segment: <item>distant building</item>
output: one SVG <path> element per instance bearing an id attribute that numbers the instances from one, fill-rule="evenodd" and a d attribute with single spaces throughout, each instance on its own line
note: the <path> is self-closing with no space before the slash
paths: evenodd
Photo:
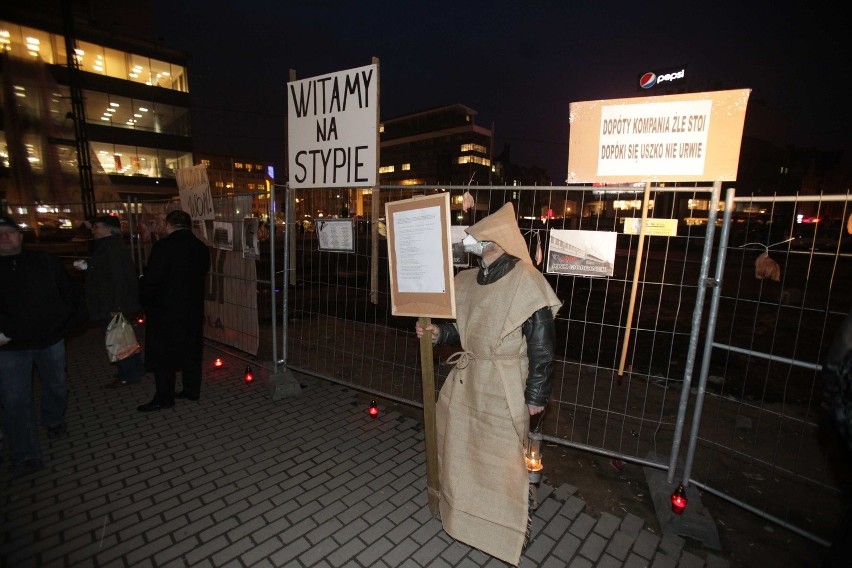
<path id="1" fill-rule="evenodd" d="M 95 202 L 124 199 L 131 195 L 145 199 L 176 196 L 175 170 L 193 165 L 189 89 L 185 54 L 155 44 L 152 2 L 69 2 L 74 8 L 70 18 L 64 11 L 61 0 L 34 0 L 30 2 L 6 2 L 0 10 L 0 72 L 3 84 L 3 121 L 0 125 L 0 195 L 9 203 L 70 203 L 85 200 L 86 170 L 93 180 Z M 87 139 L 90 152 L 78 163 L 77 142 Z M 69 67 L 68 46 L 73 46 L 77 69 Z M 74 118 L 84 116 L 78 126 Z"/>
<path id="2" fill-rule="evenodd" d="M 476 111 L 460 103 L 423 111 L 383 121 L 380 127 L 380 185 L 465 185 L 470 183 L 488 185 L 490 180 L 492 155 L 492 131 L 475 123 Z"/>
<path id="3" fill-rule="evenodd" d="M 252 212 L 259 215 L 266 213 L 270 184 L 274 183 L 274 167 L 257 159 L 241 158 L 198 152 L 196 152 L 196 163 L 207 165 L 207 174 L 213 198 L 224 197 L 231 197 L 235 195 L 252 195 Z"/>
<path id="4" fill-rule="evenodd" d="M 476 124 L 475 119 L 478 112 L 462 104 L 453 104 L 382 121 L 380 125 L 380 154 L 379 183 L 383 186 L 452 185 L 487 185 L 491 183 L 492 165 L 492 131 Z M 305 200 L 296 204 L 296 215 L 300 218 L 305 216 L 324 217 L 370 216 L 372 190 L 352 188 L 328 192 L 305 192 Z M 393 197 L 384 193 L 379 211 L 384 211 L 384 201 Z M 454 208 L 462 208 L 459 202 Z"/>

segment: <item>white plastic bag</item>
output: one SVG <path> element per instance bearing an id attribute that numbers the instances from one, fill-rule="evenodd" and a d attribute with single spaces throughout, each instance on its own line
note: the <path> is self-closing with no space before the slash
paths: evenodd
<path id="1" fill-rule="evenodd" d="M 107 328 L 105 338 L 105 342 L 108 355 L 111 362 L 122 360 L 136 353 L 140 352 L 141 348 L 136 338 L 134 330 L 121 313 L 113 317 Z"/>

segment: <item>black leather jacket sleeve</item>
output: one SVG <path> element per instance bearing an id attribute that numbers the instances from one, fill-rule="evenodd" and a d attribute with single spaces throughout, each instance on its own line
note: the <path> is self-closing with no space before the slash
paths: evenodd
<path id="1" fill-rule="evenodd" d="M 455 323 L 440 323 L 438 324 L 434 324 L 438 329 L 438 336 L 432 345 L 441 345 L 445 344 L 460 345 L 460 336 Z"/>
<path id="2" fill-rule="evenodd" d="M 527 405 L 544 406 L 550 397 L 552 392 L 551 377 L 555 339 L 555 327 L 552 312 L 548 306 L 536 311 L 522 326 L 522 332 L 527 341 L 527 352 L 529 363 L 529 374 L 527 378 L 525 390 L 525 401 Z"/>

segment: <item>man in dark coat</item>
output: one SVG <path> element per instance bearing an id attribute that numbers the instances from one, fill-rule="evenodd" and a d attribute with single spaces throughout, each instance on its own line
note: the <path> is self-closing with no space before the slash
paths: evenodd
<path id="1" fill-rule="evenodd" d="M 148 263 L 139 283 L 141 302 L 146 314 L 145 364 L 147 369 L 155 374 L 156 392 L 152 402 L 137 407 L 142 413 L 173 407 L 175 398 L 197 401 L 200 395 L 202 368 L 202 335 L 204 312 L 205 282 L 210 263 L 208 247 L 191 232 L 191 217 L 184 211 L 177 210 L 169 213 L 165 220 L 165 237 L 154 243 Z M 183 390 L 175 395 L 176 373 L 182 371 Z"/>
<path id="2" fill-rule="evenodd" d="M 110 214 L 94 218 L 89 224 L 94 237 L 90 261 L 75 261 L 75 267 L 86 271 L 86 301 L 90 320 L 96 321 L 105 332 L 114 315 L 121 313 L 130 322 L 139 310 L 138 277 L 130 251 L 121 237 L 121 227 L 119 218 Z M 138 352 L 116 362 L 118 374 L 116 379 L 105 386 L 112 388 L 139 382 L 145 371 L 141 353 Z"/>
<path id="3" fill-rule="evenodd" d="M 10 447 L 14 476 L 29 474 L 42 467 L 42 455 L 38 436 L 32 379 L 34 365 L 41 380 L 41 423 L 47 428 L 49 439 L 66 436 L 67 388 L 65 362 L 65 336 L 71 328 L 85 321 L 86 317 L 82 293 L 58 258 L 48 252 L 23 250 L 23 230 L 13 219 L 0 214 L 0 401 L 4 407 L 6 439 Z"/>
<path id="4" fill-rule="evenodd" d="M 822 369 L 824 406 L 828 412 L 828 421 L 837 435 L 843 452 L 839 467 L 848 468 L 852 467 L 852 311 L 849 311 L 837 331 L 827 355 Z M 836 568 L 849 566 L 852 556 L 852 494 L 848 487 L 843 497 L 844 505 L 835 530 L 830 548 L 823 562 L 823 568 Z"/>

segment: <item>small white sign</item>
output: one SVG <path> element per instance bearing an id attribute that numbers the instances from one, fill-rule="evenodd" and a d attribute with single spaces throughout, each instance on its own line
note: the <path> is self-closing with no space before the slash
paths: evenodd
<path id="1" fill-rule="evenodd" d="M 393 219 L 395 230 L 394 245 L 397 262 L 397 284 L 400 292 L 445 293 L 443 277 L 441 225 L 440 208 L 436 206 L 419 209 L 396 212 Z"/>
<path id="2" fill-rule="evenodd" d="M 354 227 L 354 223 L 352 219 L 317 219 L 315 223 L 318 239 L 318 244 L 319 250 L 343 252 L 354 252 L 354 241 L 353 237 Z"/>
<path id="3" fill-rule="evenodd" d="M 645 224 L 645 230 L 644 234 L 648 236 L 677 236 L 678 219 L 670 219 L 647 218 Z M 624 223 L 623 234 L 637 235 L 640 234 L 641 224 L 641 218 L 623 218 Z"/>

